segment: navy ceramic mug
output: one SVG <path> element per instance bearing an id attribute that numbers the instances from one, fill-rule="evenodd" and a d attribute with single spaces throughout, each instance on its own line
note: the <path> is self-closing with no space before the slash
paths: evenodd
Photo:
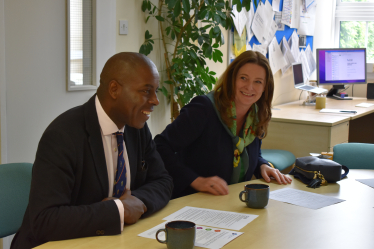
<path id="1" fill-rule="evenodd" d="M 168 249 L 190 249 L 194 248 L 196 233 L 196 227 L 195 223 L 188 221 L 172 221 L 165 224 L 165 229 L 159 229 L 156 233 L 156 238 L 158 242 L 166 244 Z M 157 235 L 161 232 L 165 232 L 165 240 L 160 240 Z"/>
<path id="2" fill-rule="evenodd" d="M 258 209 L 266 207 L 268 203 L 269 197 L 269 191 L 270 189 L 268 185 L 264 184 L 249 184 L 245 185 L 245 190 L 240 192 L 239 197 L 241 201 L 246 203 L 246 205 L 250 208 L 254 208 Z M 245 198 L 244 200 L 243 198 L 243 194 Z"/>

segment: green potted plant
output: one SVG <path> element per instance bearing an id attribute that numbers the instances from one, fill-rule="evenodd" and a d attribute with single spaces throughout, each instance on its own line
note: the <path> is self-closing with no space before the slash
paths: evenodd
<path id="1" fill-rule="evenodd" d="M 171 102 L 171 120 L 173 121 L 179 112 L 178 104 L 181 108 L 190 101 L 193 96 L 205 94 L 211 90 L 216 81 L 215 72 L 210 70 L 206 63 L 206 59 L 210 59 L 216 62 L 223 62 L 222 58 L 223 54 L 219 49 L 223 42 L 223 35 L 221 32 L 220 26 L 226 29 L 231 28 L 233 21 L 233 15 L 231 5 L 228 0 L 159 0 L 158 7 L 149 0 L 143 0 L 142 6 L 142 10 L 147 16 L 145 21 L 148 22 L 150 18 L 154 18 L 159 22 L 160 38 L 154 38 L 147 29 L 145 32 L 145 41 L 141 46 L 139 52 L 146 55 L 150 54 L 153 49 L 154 40 L 161 39 L 165 53 L 164 55 L 167 74 L 167 79 L 163 83 L 160 89 L 163 93 Z M 250 0 L 233 0 L 232 5 L 236 5 L 239 13 L 244 6 L 248 12 L 250 8 Z"/>

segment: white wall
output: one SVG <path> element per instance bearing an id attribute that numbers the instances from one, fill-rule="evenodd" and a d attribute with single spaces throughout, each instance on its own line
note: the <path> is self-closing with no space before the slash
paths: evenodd
<path id="1" fill-rule="evenodd" d="M 6 141 L 6 91 L 5 68 L 5 25 L 4 6 L 4 0 L 0 0 L 0 162 L 1 164 L 2 160 L 6 160 L 5 154 L 6 156 L 5 146 L 1 146 L 2 143 Z"/>
<path id="2" fill-rule="evenodd" d="M 53 119 L 63 112 L 72 107 L 83 104 L 93 95 L 95 91 L 66 92 L 66 16 L 65 12 L 66 6 L 66 1 L 34 0 L 35 1 L 18 0 L 16 1 L 5 1 L 5 51 L 6 109 L 7 139 L 6 143 L 7 155 L 7 162 L 33 162 L 38 142 L 44 130 Z"/>
<path id="3" fill-rule="evenodd" d="M 0 164 L 4 158 L 1 154 L 5 154 L 4 150 L 5 146 L 1 146 L 3 140 L 5 141 L 6 138 L 5 133 L 5 109 L 6 111 L 5 104 L 6 103 L 5 98 L 6 94 L 5 93 L 5 34 L 4 11 L 4 0 L 0 0 Z M 0 238 L 0 249 L 3 249 L 3 242 L 8 249 L 10 246 L 10 239 L 5 237 L 4 242 L 2 238 L 1 240 Z"/>
<path id="4" fill-rule="evenodd" d="M 122 52 L 126 51 L 133 52 L 139 52 L 140 46 L 145 40 L 144 34 L 146 30 L 149 30 L 152 35 L 153 33 L 153 38 L 158 38 L 158 27 L 157 22 L 151 19 L 146 25 L 145 23 L 146 15 L 141 10 L 142 1 L 136 0 L 117 0 L 117 25 L 116 52 Z M 147 122 L 150 128 L 152 135 L 154 136 L 162 132 L 166 125 L 170 123 L 170 105 L 168 105 L 166 97 L 159 91 L 158 96 L 160 103 L 157 107 L 155 107 L 150 119 Z M 153 52 L 148 56 L 156 65 L 160 73 L 161 81 L 166 77 L 161 71 L 166 70 L 162 60 L 164 55 L 160 44 L 156 39 Z M 128 20 L 128 35 L 119 35 L 119 20 Z M 156 5 L 158 5 L 158 0 L 151 0 Z"/>

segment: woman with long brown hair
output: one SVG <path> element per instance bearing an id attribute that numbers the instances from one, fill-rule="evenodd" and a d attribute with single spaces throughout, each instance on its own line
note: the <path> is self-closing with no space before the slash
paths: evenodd
<path id="1" fill-rule="evenodd" d="M 157 148 L 174 182 L 173 198 L 179 197 L 199 191 L 206 192 L 216 195 L 223 195 L 228 193 L 227 184 L 231 184 L 250 180 L 254 174 L 258 178 L 262 177 L 269 183 L 272 176 L 280 184 L 290 184 L 291 179 L 270 166 L 261 156 L 261 141 L 267 134 L 267 128 L 271 118 L 271 105 L 274 89 L 274 81 L 268 60 L 260 52 L 246 51 L 236 58 L 229 66 L 217 82 L 213 91 L 204 96 L 197 96 L 181 110 L 180 116 L 159 135 L 155 137 Z"/>

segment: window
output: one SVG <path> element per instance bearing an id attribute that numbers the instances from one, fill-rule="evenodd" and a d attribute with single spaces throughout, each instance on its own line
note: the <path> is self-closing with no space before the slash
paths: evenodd
<path id="1" fill-rule="evenodd" d="M 94 64 L 95 60 L 93 52 L 95 48 L 94 31 L 95 31 L 94 22 L 94 13 L 95 1 L 91 0 L 67 0 L 67 39 L 67 46 L 68 50 L 67 59 L 67 87 L 68 91 L 81 90 L 87 90 L 96 89 L 95 69 Z"/>
<path id="2" fill-rule="evenodd" d="M 373 41 L 374 33 L 374 0 L 336 0 L 337 2 L 335 17 L 335 46 L 341 48 L 354 48 L 365 47 L 367 55 L 367 63 L 374 63 L 374 39 Z"/>

